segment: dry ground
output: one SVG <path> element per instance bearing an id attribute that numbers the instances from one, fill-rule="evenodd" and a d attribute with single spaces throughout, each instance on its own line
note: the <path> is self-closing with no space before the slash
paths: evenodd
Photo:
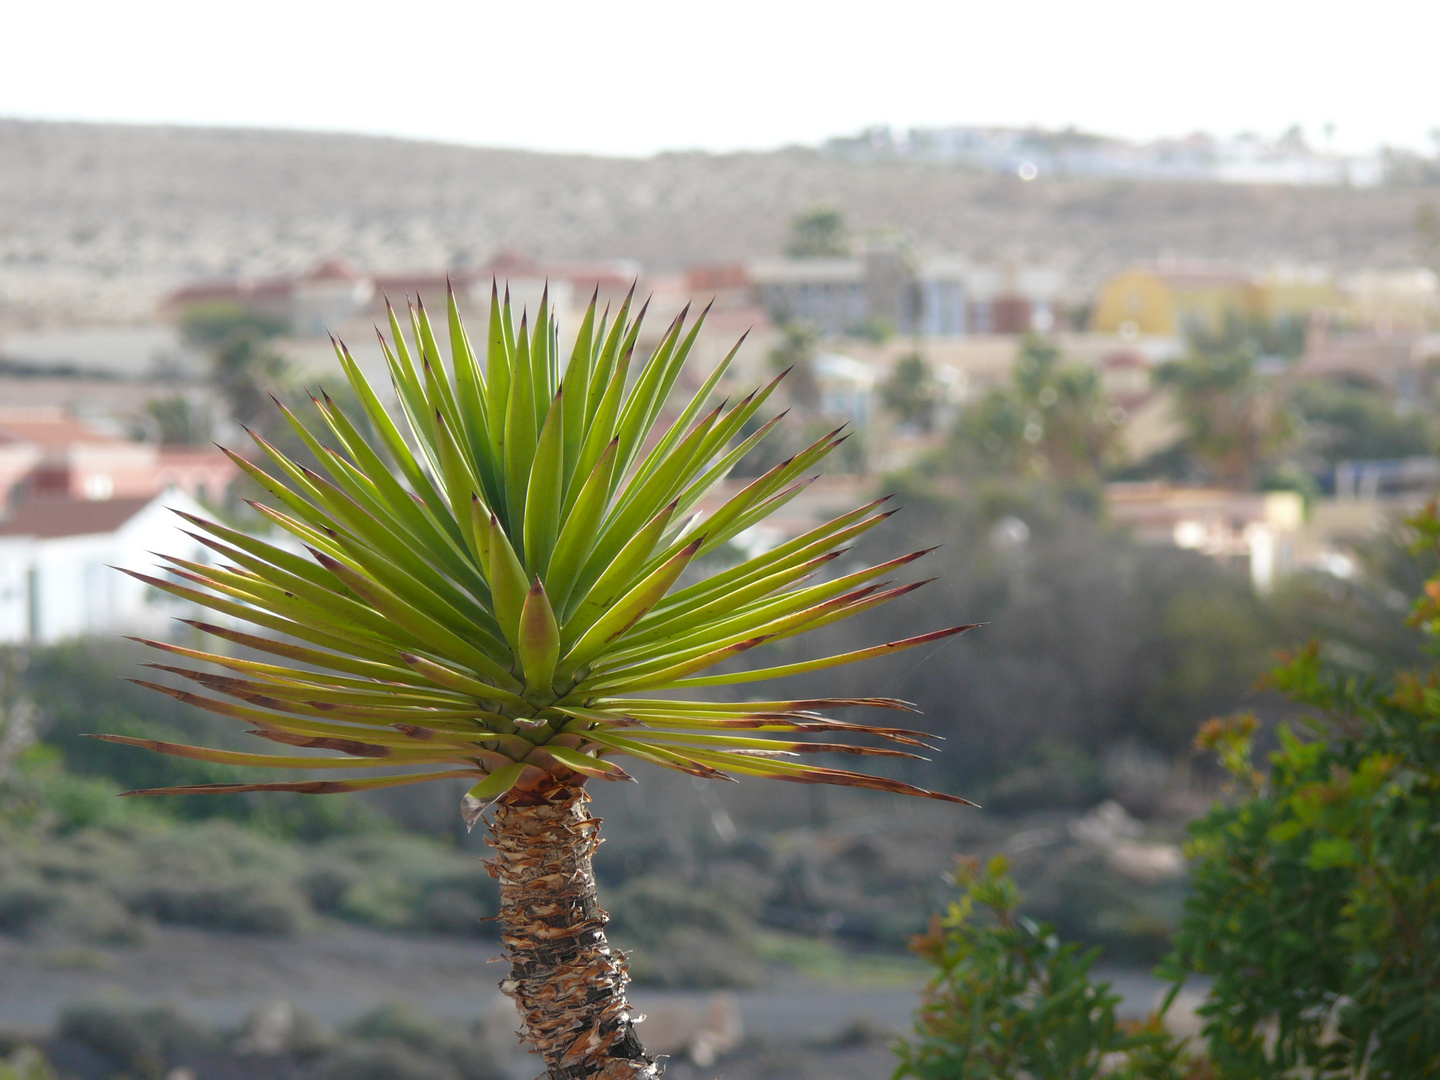
<path id="1" fill-rule="evenodd" d="M 923 247 L 951 249 L 982 257 L 1042 259 L 1067 266 L 1080 293 L 1129 260 L 1166 253 L 1258 263 L 1323 261 L 1345 267 L 1413 264 L 1415 210 L 1427 193 L 1408 189 L 1297 188 L 1053 179 L 1030 183 L 925 164 L 844 162 L 807 149 L 716 155 L 677 152 L 640 160 L 554 155 L 332 134 L 0 121 L 0 324 L 146 318 L 162 293 L 180 281 L 205 276 L 296 271 L 331 253 L 375 269 L 433 268 L 483 261 L 501 247 L 518 247 L 544 258 L 631 258 L 659 271 L 774 252 L 782 246 L 791 216 L 818 203 L 839 205 L 857 230 L 899 229 Z"/>

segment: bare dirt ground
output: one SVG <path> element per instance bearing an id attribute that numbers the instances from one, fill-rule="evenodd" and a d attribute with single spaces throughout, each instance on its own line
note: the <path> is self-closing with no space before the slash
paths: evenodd
<path id="1" fill-rule="evenodd" d="M 510 1022 L 510 1006 L 494 987 L 504 969 L 489 962 L 497 949 L 492 942 L 393 935 L 335 925 L 298 939 L 214 933 L 170 927 L 156 928 L 140 946 L 60 946 L 0 938 L 0 1029 L 38 1032 L 52 1028 L 63 1008 L 79 1002 L 110 1002 L 135 1008 L 163 1003 L 221 1027 L 233 1028 L 264 1003 L 282 999 L 330 1024 L 343 1024 L 385 1003 L 406 1003 L 433 1015 L 461 1019 L 488 1017 L 502 1028 Z M 741 1044 L 703 1067 L 677 1052 L 666 1073 L 679 1080 L 767 1080 L 772 1077 L 858 1080 L 888 1076 L 893 1066 L 889 1039 L 907 1029 L 920 986 L 836 986 L 810 982 L 777 970 L 768 985 L 730 994 L 726 1006 L 737 1011 L 743 1028 Z M 714 999 L 709 991 L 668 991 L 638 986 L 631 996 L 658 1038 L 685 1017 L 702 1015 Z M 1126 1013 L 1139 1015 L 1151 1006 L 1160 986 L 1141 973 L 1107 972 L 1127 999 Z M 503 1065 L 507 1074 L 522 1080 L 534 1075 L 535 1063 L 517 1050 Z"/>

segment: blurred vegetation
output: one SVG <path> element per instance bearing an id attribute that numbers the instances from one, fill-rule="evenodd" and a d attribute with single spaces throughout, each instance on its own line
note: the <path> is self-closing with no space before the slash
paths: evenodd
<path id="1" fill-rule="evenodd" d="M 232 777 L 224 767 L 187 759 L 168 759 L 86 737 L 87 733 L 101 731 L 175 742 L 204 742 L 237 748 L 244 745 L 239 732 L 214 723 L 194 708 L 131 683 L 127 679 L 144 676 L 138 648 L 123 640 L 84 639 L 60 645 L 15 652 L 22 662 L 13 676 L 15 691 L 28 703 L 36 736 L 57 757 L 67 777 L 105 780 L 114 791 L 177 784 L 224 782 Z M 257 797 L 216 799 L 172 797 L 152 801 L 163 813 L 186 819 L 225 817 L 280 836 L 308 839 L 373 831 L 382 820 L 361 801 L 275 797 L 263 792 Z M 67 828 L 91 824 L 77 788 Z M 54 794 L 69 780 L 56 777 L 48 791 Z"/>
<path id="2" fill-rule="evenodd" d="M 508 1032 L 480 1022 L 463 1022 L 432 1017 L 406 1005 L 386 1004 L 336 1030 L 279 1000 L 257 1010 L 237 1029 L 217 1028 L 169 1007 L 140 1008 L 114 1003 L 83 1004 L 66 1009 L 49 1038 L 18 1045 L 8 1057 L 0 1056 L 0 1077 L 4 1080 L 53 1080 L 57 1075 L 84 1080 L 157 1080 L 176 1075 L 243 1076 L 266 1080 L 286 1080 L 301 1075 L 319 1080 L 500 1080 Z M 0 1052 L 11 1041 L 0 1035 Z"/>
<path id="3" fill-rule="evenodd" d="M 0 934 L 23 938 L 121 944 L 142 941 L 153 925 L 183 925 L 215 930 L 282 935 L 300 934 L 322 916 L 384 930 L 487 936 L 498 904 L 495 886 L 479 860 L 421 836 L 396 834 L 338 838 L 304 846 L 268 837 L 224 820 L 180 824 L 152 813 L 110 810 L 108 820 L 59 835 L 0 824 Z M 104 805 L 116 806 L 111 789 Z"/>
<path id="4" fill-rule="evenodd" d="M 187 341 L 210 354 L 212 361 L 212 381 L 227 402 L 230 417 L 243 424 L 252 424 L 270 412 L 268 395 L 284 383 L 289 367 L 285 359 L 268 344 L 271 339 L 284 335 L 290 329 L 283 320 L 258 314 L 239 304 L 218 303 L 191 308 L 183 317 L 180 330 Z"/>
<path id="5" fill-rule="evenodd" d="M 1283 315 L 1272 319 L 1262 315 L 1247 316 L 1229 309 L 1217 329 L 1199 323 L 1186 328 L 1186 338 L 1194 353 L 1211 356 L 1244 355 L 1251 358 L 1274 357 L 1292 360 L 1303 354 L 1306 345 L 1307 319 L 1299 315 Z"/>
<path id="6" fill-rule="evenodd" d="M 784 252 L 792 258 L 843 257 L 850 253 L 849 233 L 842 213 L 838 208 L 830 206 L 816 206 L 794 217 L 791 222 L 790 237 Z"/>
<path id="7" fill-rule="evenodd" d="M 944 482 L 909 476 L 895 501 L 907 508 L 859 543 L 856 558 L 942 544 L 918 566 L 937 580 L 906 604 L 880 609 L 861 630 L 825 630 L 824 647 L 858 647 L 858 642 L 907 635 L 918 611 L 954 623 L 983 621 L 985 625 L 929 653 L 873 661 L 862 671 L 787 680 L 787 692 L 897 695 L 918 704 L 928 728 L 948 740 L 926 777 L 985 799 L 984 781 L 1012 807 L 1085 806 L 1095 793 L 1084 777 L 1103 749 L 1132 740 L 1168 756 L 1186 752 L 1197 723 L 1250 697 L 1252 684 L 1267 665 L 1268 652 L 1288 640 L 1272 606 L 1254 592 L 1246 574 L 1192 552 L 1139 546 L 1095 515 L 1093 489 L 1062 489 L 1040 481 L 974 481 L 962 500 L 945 495 Z M 784 643 L 768 650 L 771 656 L 790 656 Z"/>
<path id="8" fill-rule="evenodd" d="M 939 394 L 933 370 L 921 352 L 913 351 L 900 358 L 895 364 L 889 376 L 880 386 L 881 403 L 903 424 L 923 432 L 931 431 L 935 423 Z"/>
<path id="9" fill-rule="evenodd" d="M 1320 469 L 1344 460 L 1393 459 L 1434 453 L 1438 441 L 1434 413 L 1414 407 L 1403 408 L 1387 394 L 1376 388 L 1336 379 L 1315 379 L 1297 383 L 1290 395 L 1291 407 L 1301 424 L 1302 454 L 1312 457 Z"/>
<path id="10" fill-rule="evenodd" d="M 1173 391 L 1176 413 L 1184 431 L 1180 447 L 1194 470 L 1191 478 L 1239 489 L 1253 489 L 1263 467 L 1279 457 L 1293 434 L 1293 420 L 1276 389 L 1257 376 L 1254 354 L 1244 348 L 1227 351 L 1196 350 L 1186 357 L 1160 366 L 1155 373 L 1156 383 Z"/>
<path id="11" fill-rule="evenodd" d="M 1068 484 L 1095 480 L 1116 461 L 1123 415 L 1107 401 L 1094 368 L 1065 362 L 1059 349 L 1048 340 L 1032 334 L 1024 340 L 1009 386 L 993 390 L 962 410 L 954 426 L 953 445 L 943 467 L 970 474 L 1042 477 Z"/>
<path id="12" fill-rule="evenodd" d="M 165 446 L 204 446 L 212 440 L 215 428 L 215 418 L 205 405 L 186 395 L 178 393 L 147 402 L 142 429 L 137 434 L 142 438 L 148 438 Z"/>

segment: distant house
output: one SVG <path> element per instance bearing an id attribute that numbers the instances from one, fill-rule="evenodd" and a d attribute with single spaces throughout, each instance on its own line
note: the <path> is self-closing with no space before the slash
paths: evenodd
<path id="1" fill-rule="evenodd" d="M 868 427 L 873 408 L 874 373 L 869 366 L 851 357 L 834 353 L 826 353 L 816 357 L 813 362 L 816 386 L 819 396 L 818 408 L 821 415 L 831 419 L 848 422 L 856 430 L 863 431 Z"/>
<path id="2" fill-rule="evenodd" d="M 111 567 L 153 571 L 158 552 L 205 562 L 205 549 L 178 528 L 181 523 L 171 508 L 202 515 L 200 505 L 176 488 L 157 495 L 93 500 L 65 495 L 30 497 L 0 527 L 0 641 L 50 644 L 86 634 L 140 633 L 165 634 L 173 616 L 186 608 L 182 602 L 171 599 Z"/>
<path id="3" fill-rule="evenodd" d="M 809 324 L 828 337 L 847 336 L 870 326 L 885 326 L 898 334 L 937 338 L 1047 331 L 1055 327 L 1058 300 L 1063 282 L 1058 272 L 1046 267 L 995 266 L 975 263 L 956 254 L 908 260 L 895 250 L 881 247 L 857 257 L 756 259 L 745 268 L 758 302 L 777 323 L 794 322 Z"/>
<path id="4" fill-rule="evenodd" d="M 214 448 L 168 447 L 126 440 L 57 408 L 0 408 L 0 508 L 23 496 L 60 496 L 93 501 L 141 497 L 146 499 L 173 485 L 196 499 L 218 498 L 240 471 L 230 460 Z"/>
<path id="5" fill-rule="evenodd" d="M 597 289 L 602 303 L 616 305 L 639 275 L 639 266 L 625 261 L 586 263 L 543 263 L 518 252 L 502 251 L 484 266 L 406 273 L 367 273 L 339 259 L 325 259 L 300 276 L 261 279 L 236 279 L 190 284 L 168 295 L 160 306 L 160 316 L 175 323 L 193 311 L 216 305 L 234 305 L 280 321 L 301 337 L 321 337 L 359 315 L 381 315 L 386 298 L 402 311 L 406 300 L 419 295 L 430 305 L 442 304 L 448 287 L 464 306 L 487 308 L 493 280 L 510 289 L 514 308 L 535 310 L 542 292 L 548 285 L 552 310 L 565 311 L 576 303 L 585 303 Z"/>
<path id="6" fill-rule="evenodd" d="M 1234 492 L 1221 489 L 1173 486 L 1165 482 L 1109 483 L 1104 494 L 1110 519 L 1133 530 L 1136 539 L 1142 543 L 1193 550 L 1217 560 L 1245 568 L 1257 589 L 1268 590 L 1283 576 L 1296 569 L 1296 540 L 1304 520 L 1303 498 L 1295 492 Z"/>
<path id="7" fill-rule="evenodd" d="M 1332 334 L 1322 324 L 1312 328 L 1306 351 L 1293 368 L 1296 377 L 1324 377 L 1369 384 L 1405 399 L 1415 398 L 1433 382 L 1436 363 L 1440 358 L 1440 335 L 1401 331 L 1385 333 L 1366 331 Z"/>
<path id="8" fill-rule="evenodd" d="M 1212 332 L 1222 329 L 1228 317 L 1307 320 L 1316 312 L 1334 310 L 1342 304 L 1342 294 L 1332 273 L 1322 268 L 1283 266 L 1258 274 L 1223 264 L 1185 262 L 1166 260 L 1134 265 L 1102 282 L 1090 326 L 1097 332 L 1172 337 L 1197 329 Z"/>
<path id="9" fill-rule="evenodd" d="M 756 259 L 746 269 L 762 307 L 779 323 L 803 323 L 828 336 L 842 336 L 862 326 L 868 317 L 865 289 L 865 265 L 859 258 L 836 258 L 782 259 Z"/>
<path id="10" fill-rule="evenodd" d="M 1133 266 L 1107 279 L 1101 286 L 1090 328 L 1101 333 L 1173 337 L 1192 329 L 1215 331 L 1223 327 L 1227 316 L 1232 313 L 1247 317 L 1260 311 L 1260 294 L 1249 276 L 1238 268 L 1164 261 Z"/>

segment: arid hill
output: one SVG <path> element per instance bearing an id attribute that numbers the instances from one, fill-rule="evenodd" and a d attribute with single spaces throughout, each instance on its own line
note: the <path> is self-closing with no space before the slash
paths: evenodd
<path id="1" fill-rule="evenodd" d="M 1067 266 L 1079 291 L 1128 260 L 1169 251 L 1187 257 L 1386 266 L 1414 263 L 1414 210 L 1427 193 L 1413 189 L 1288 188 L 1048 179 L 1030 182 L 927 165 L 845 162 L 808 149 L 717 155 L 678 152 L 641 160 L 555 155 L 335 134 L 0 121 L 0 324 L 146 318 L 165 289 L 192 277 L 299 270 L 323 255 L 339 255 L 374 269 L 414 269 L 482 261 L 499 247 L 516 247 L 546 258 L 632 258 L 658 271 L 776 251 L 795 212 L 823 202 L 840 206 L 856 231 L 896 229 L 919 245 L 985 256 L 1042 259 Z"/>

